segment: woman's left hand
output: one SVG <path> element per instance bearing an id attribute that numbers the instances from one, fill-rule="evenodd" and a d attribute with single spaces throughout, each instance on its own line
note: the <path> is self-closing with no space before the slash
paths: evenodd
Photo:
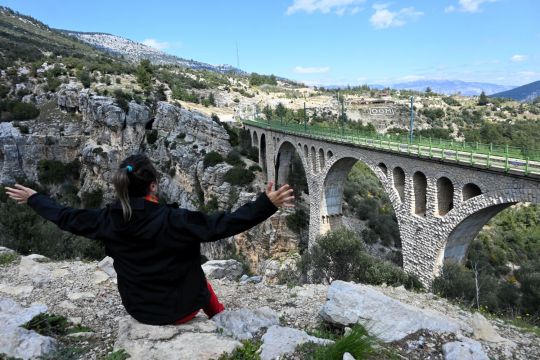
<path id="1" fill-rule="evenodd" d="M 19 184 L 15 184 L 13 188 L 9 187 L 5 187 L 7 195 L 18 203 L 21 204 L 26 204 L 29 197 L 34 194 L 36 193 L 36 191 L 32 189 Z"/>

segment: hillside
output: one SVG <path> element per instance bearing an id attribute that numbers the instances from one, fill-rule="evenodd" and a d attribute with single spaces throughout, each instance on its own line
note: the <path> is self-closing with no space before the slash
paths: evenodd
<path id="1" fill-rule="evenodd" d="M 540 81 L 536 81 L 507 91 L 500 92 L 490 95 L 491 97 L 508 98 L 524 102 L 530 102 L 534 100 L 540 96 Z"/>
<path id="2" fill-rule="evenodd" d="M 12 64 L 17 60 L 22 60 L 27 62 L 31 62 L 44 57 L 48 54 L 54 54 L 58 56 L 96 57 L 103 54 L 103 53 L 84 43 L 51 28 L 36 19 L 17 13 L 6 7 L 0 7 L 0 52 L 2 56 L 0 63 L 2 68 Z"/>
<path id="3" fill-rule="evenodd" d="M 122 56 L 131 61 L 136 62 L 146 59 L 157 65 L 173 65 L 190 68 L 196 70 L 205 70 L 223 73 L 231 72 L 238 73 L 244 73 L 244 72 L 229 65 L 212 65 L 197 61 L 184 59 L 176 56 L 165 53 L 159 50 L 143 44 L 115 35 L 100 33 L 88 33 L 65 30 L 60 31 L 90 45 L 113 54 Z"/>

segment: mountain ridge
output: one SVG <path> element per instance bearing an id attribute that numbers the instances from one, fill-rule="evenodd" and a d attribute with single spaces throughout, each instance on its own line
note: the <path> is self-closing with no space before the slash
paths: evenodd
<path id="1" fill-rule="evenodd" d="M 144 59 L 147 59 L 154 64 L 159 65 L 175 65 L 182 66 L 198 70 L 207 70 L 222 73 L 232 72 L 242 74 L 247 74 L 242 70 L 226 64 L 214 65 L 194 60 L 190 60 L 174 55 L 166 53 L 160 50 L 133 40 L 118 35 L 101 32 L 83 32 L 61 29 L 55 29 L 99 49 L 113 54 L 122 56 L 131 61 L 137 62 Z"/>
<path id="2" fill-rule="evenodd" d="M 492 97 L 510 98 L 516 100 L 524 102 L 533 101 L 535 98 L 540 97 L 540 80 L 533 82 L 529 83 L 516 88 L 494 94 L 490 95 Z"/>

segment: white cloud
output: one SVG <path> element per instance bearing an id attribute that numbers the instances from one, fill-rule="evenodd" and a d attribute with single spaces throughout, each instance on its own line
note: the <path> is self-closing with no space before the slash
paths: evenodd
<path id="1" fill-rule="evenodd" d="M 366 2 L 364 0 L 293 0 L 293 3 L 287 8 L 286 13 L 288 16 L 298 12 L 305 12 L 309 14 L 316 12 L 320 12 L 324 14 L 333 13 L 340 16 L 348 13 L 352 15 L 357 13 L 362 9 L 356 5 Z"/>
<path id="2" fill-rule="evenodd" d="M 373 6 L 374 12 L 370 19 L 371 24 L 377 29 L 383 29 L 393 27 L 397 27 L 405 25 L 407 21 L 414 20 L 423 15 L 423 12 L 417 11 L 412 7 L 403 8 L 398 11 L 390 11 L 388 8 L 390 4 L 374 4 Z"/>
<path id="3" fill-rule="evenodd" d="M 456 11 L 473 13 L 480 12 L 483 10 L 479 7 L 484 3 L 491 3 L 496 1 L 498 0 L 459 0 L 458 3 L 457 7 L 451 5 L 445 8 L 445 13 L 450 13 Z"/>
<path id="4" fill-rule="evenodd" d="M 511 61 L 516 62 L 522 62 L 528 59 L 526 55 L 522 55 L 516 54 L 511 57 Z"/>
<path id="5" fill-rule="evenodd" d="M 293 70 L 294 73 L 305 74 L 314 74 L 325 73 L 329 72 L 330 68 L 328 67 L 308 67 L 296 66 Z"/>
<path id="6" fill-rule="evenodd" d="M 445 14 L 446 13 L 450 13 L 456 11 L 456 8 L 452 5 L 449 6 L 444 9 Z"/>
<path id="7" fill-rule="evenodd" d="M 171 47 L 170 43 L 168 42 L 161 42 L 155 39 L 151 38 L 150 38 L 142 41 L 143 44 L 159 50 L 163 50 Z"/>

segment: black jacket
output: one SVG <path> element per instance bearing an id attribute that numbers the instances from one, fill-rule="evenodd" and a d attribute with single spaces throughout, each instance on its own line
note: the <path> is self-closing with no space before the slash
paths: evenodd
<path id="1" fill-rule="evenodd" d="M 60 228 L 75 234 L 104 241 L 107 254 L 114 259 L 114 265 L 118 278 L 118 288 L 124 306 L 129 314 L 142 323 L 157 325 L 169 324 L 207 305 L 209 297 L 204 273 L 200 265 L 200 243 L 214 241 L 243 232 L 270 217 L 277 209 L 264 192 L 254 201 L 246 203 L 234 212 L 209 215 L 200 212 L 174 208 L 170 206 L 154 203 L 141 198 L 130 198 L 133 213 L 130 221 L 124 223 L 121 206 L 118 201 L 101 209 L 76 209 L 60 205 L 45 194 L 36 193 L 28 198 L 28 205 L 44 218 L 53 222 Z"/>

